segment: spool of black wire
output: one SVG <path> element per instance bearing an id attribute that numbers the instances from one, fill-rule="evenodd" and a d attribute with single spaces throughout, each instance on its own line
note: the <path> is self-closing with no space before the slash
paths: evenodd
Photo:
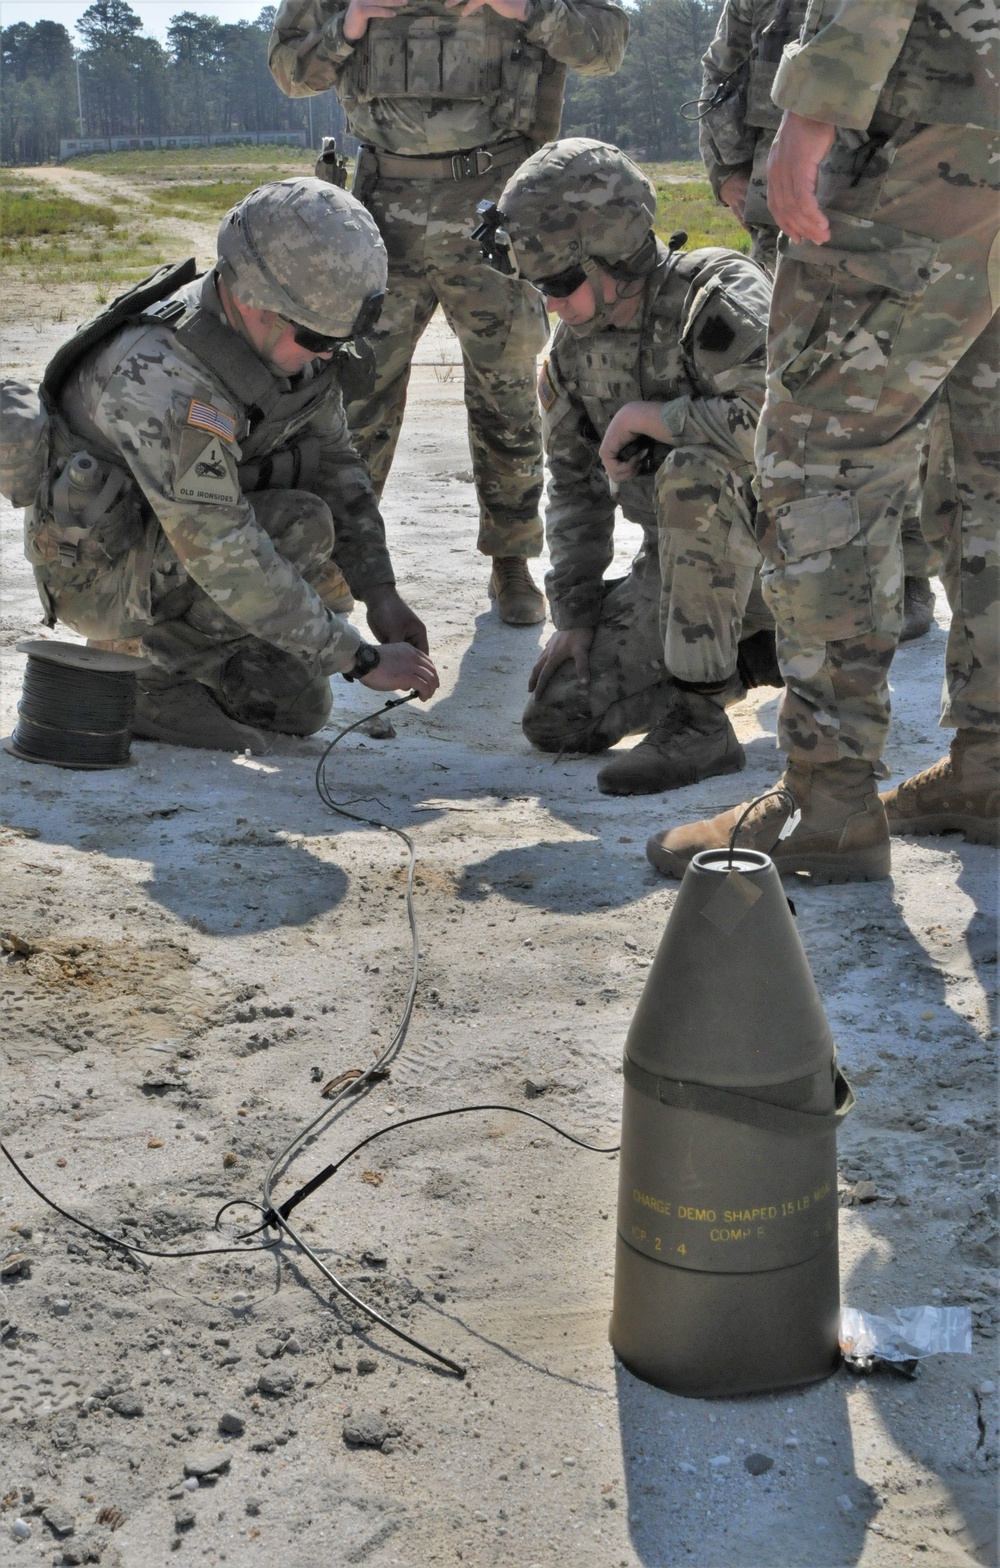
<path id="1" fill-rule="evenodd" d="M 14 734 L 4 744 L 6 750 L 22 760 L 72 769 L 109 769 L 128 765 L 136 698 L 136 676 L 142 660 L 85 645 L 29 639 L 16 645 L 28 657 Z"/>

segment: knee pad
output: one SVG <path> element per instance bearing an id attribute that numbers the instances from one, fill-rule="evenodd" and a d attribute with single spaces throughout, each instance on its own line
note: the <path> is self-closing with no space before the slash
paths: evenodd
<path id="1" fill-rule="evenodd" d="M 218 699 L 231 716 L 251 726 L 294 735 L 309 735 L 322 728 L 331 713 L 332 699 L 328 676 L 311 676 L 300 660 L 278 649 L 262 644 L 257 647 L 242 649 L 230 658 L 221 672 L 217 690 Z"/>

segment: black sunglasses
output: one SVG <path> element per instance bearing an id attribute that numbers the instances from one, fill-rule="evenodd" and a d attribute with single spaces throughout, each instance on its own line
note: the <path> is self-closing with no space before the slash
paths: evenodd
<path id="1" fill-rule="evenodd" d="M 559 274 L 544 278 L 533 280 L 533 286 L 544 295 L 556 299 L 565 299 L 574 293 L 587 279 L 587 273 L 580 267 L 573 267 Z"/>
<path id="2" fill-rule="evenodd" d="M 365 336 L 376 324 L 380 316 L 385 297 L 383 292 L 368 297 L 363 304 L 350 332 L 344 337 L 327 336 L 293 323 L 294 329 L 293 340 L 299 346 L 314 354 L 338 351 L 357 337 Z"/>

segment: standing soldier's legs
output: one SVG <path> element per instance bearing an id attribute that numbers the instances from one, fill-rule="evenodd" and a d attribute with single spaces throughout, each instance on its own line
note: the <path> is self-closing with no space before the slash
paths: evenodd
<path id="1" fill-rule="evenodd" d="M 198 746 L 264 749 L 260 729 L 307 735 L 323 727 L 332 701 L 327 677 L 314 674 L 295 656 L 249 635 L 185 574 L 165 537 L 161 535 L 152 578 L 152 605 L 156 623 L 143 634 L 143 650 L 158 666 L 155 674 L 140 679 L 136 734 L 140 737 Z M 256 517 L 282 556 L 296 566 L 306 581 L 319 579 L 329 562 L 334 540 L 333 519 L 324 501 L 307 491 L 260 491 L 250 497 Z"/>
<path id="2" fill-rule="evenodd" d="M 937 458 L 932 455 L 923 521 L 930 543 L 940 551 L 942 576 L 953 615 L 947 645 L 941 723 L 956 730 L 948 756 L 882 797 L 892 833 L 937 833 L 960 830 L 973 842 L 997 843 L 1000 806 L 1000 433 L 994 389 L 1000 384 L 1000 316 L 995 316 L 951 374 L 942 390 L 935 421 Z"/>
<path id="3" fill-rule="evenodd" d="M 827 246 L 791 246 L 778 265 L 769 336 L 768 394 L 758 436 L 766 594 L 778 624 L 778 654 L 787 683 L 778 723 L 780 743 L 789 752 L 785 784 L 802 810 L 802 820 L 779 846 L 776 837 L 789 808 L 772 802 L 750 815 L 742 838 L 774 852 L 780 866 L 826 880 L 862 880 L 889 874 L 888 828 L 875 783 L 889 722 L 888 671 L 899 633 L 903 600 L 899 519 L 917 509 L 916 485 L 933 405 L 938 389 L 991 318 L 988 262 L 1000 225 L 995 189 L 995 138 L 982 131 L 939 126 L 925 129 L 887 154 L 878 180 L 845 181 L 827 207 L 833 233 Z M 656 836 L 647 848 L 652 862 L 669 875 L 678 875 L 693 853 L 726 840 L 735 820 L 729 813 L 710 822 Z"/>
<path id="4" fill-rule="evenodd" d="M 538 294 L 519 280 L 504 277 L 484 263 L 477 243 L 470 238 L 477 201 L 497 194 L 497 175 L 468 180 L 382 180 L 365 200 L 385 240 L 389 258 L 389 277 L 385 309 L 372 339 L 378 361 L 374 393 L 350 405 L 347 411 L 355 445 L 369 466 L 379 495 L 390 468 L 403 417 L 410 366 L 415 347 L 438 301 L 462 348 L 470 447 L 480 512 L 479 549 L 495 561 L 491 587 L 503 618 L 517 624 L 534 624 L 544 619 L 545 599 L 527 573 L 526 558 L 541 554 L 542 530 L 538 512 L 542 486 L 541 438 L 535 391 L 537 359 L 549 327 Z"/>
<path id="5" fill-rule="evenodd" d="M 737 672 L 744 616 L 760 559 L 753 529 L 753 505 L 749 473 L 733 472 L 731 462 L 708 447 L 675 448 L 657 471 L 656 486 L 661 593 L 659 623 L 664 666 L 675 688 L 675 700 L 638 746 L 613 758 L 598 774 L 599 788 L 611 794 L 650 793 L 687 785 L 703 778 L 742 769 L 746 759 L 725 712 L 726 704 L 744 694 L 745 686 Z M 746 629 L 755 633 L 774 625 L 762 605 L 762 623 Z"/>
<path id="6" fill-rule="evenodd" d="M 645 731 L 673 704 L 673 689 L 662 663 L 662 645 L 658 624 L 660 581 L 657 556 L 646 543 L 640 551 L 627 578 L 606 584 L 601 616 L 590 651 L 590 683 L 584 688 L 577 678 L 572 660 L 565 662 L 552 677 L 540 698 L 530 697 L 522 719 L 523 730 L 532 744 L 545 751 L 573 751 L 591 753 L 605 750 L 627 734 Z"/>

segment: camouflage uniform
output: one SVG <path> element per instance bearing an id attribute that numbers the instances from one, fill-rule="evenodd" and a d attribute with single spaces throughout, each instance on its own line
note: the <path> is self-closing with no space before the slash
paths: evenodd
<path id="1" fill-rule="evenodd" d="M 812 0 L 801 42 L 786 49 L 773 92 L 781 107 L 839 126 L 833 151 L 822 167 L 817 199 L 830 220 L 831 240 L 822 246 L 782 241 L 768 348 L 768 394 L 758 434 L 762 543 L 767 559 L 763 588 L 777 620 L 779 654 L 788 684 L 779 719 L 780 741 L 794 763 L 814 767 L 847 758 L 879 763 L 889 724 L 888 673 L 899 633 L 902 570 L 898 518 L 914 506 L 930 419 L 937 401 L 947 402 L 962 505 L 937 507 L 945 557 L 943 573 L 956 622 L 949 640 L 945 723 L 994 732 L 1000 723 L 997 689 L 997 575 L 996 310 L 1000 294 L 995 271 L 1000 239 L 1000 139 L 997 135 L 1000 25 L 994 5 L 982 0 Z"/>
<path id="2" fill-rule="evenodd" d="M 247 724 L 305 734 L 322 726 L 330 707 L 329 674 L 351 668 L 362 638 L 341 616 L 331 613 L 312 587 L 334 558 L 356 595 L 394 580 L 382 522 L 367 473 L 350 444 L 336 366 L 314 361 L 292 383 L 269 369 L 226 324 L 213 273 L 205 275 L 92 349 L 71 373 L 59 399 L 53 471 L 25 518 L 26 548 L 51 625 L 56 619 L 97 640 L 141 637 L 145 653 L 166 672 L 196 679 L 216 696 L 226 711 Z M 97 459 L 102 477 L 121 481 L 113 504 L 87 525 L 58 471 L 63 460 L 82 449 Z M 190 346 L 205 331 L 228 333 L 246 356 L 246 401 L 241 400 Z M 271 388 L 277 398 L 263 419 L 254 398 Z"/>
<path id="3" fill-rule="evenodd" d="M 773 624 L 758 595 L 748 623 L 747 604 L 760 560 L 753 533 L 753 439 L 763 393 L 764 336 L 769 292 L 766 276 L 753 262 L 731 251 L 716 248 L 669 254 L 660 243 L 655 267 L 646 280 L 642 309 L 629 329 L 606 328 L 581 338 L 560 323 L 540 383 L 546 453 L 551 471 L 546 522 L 552 566 L 545 582 L 556 628 L 594 627 L 590 687 L 582 688 L 570 662 L 556 671 L 539 700 L 530 699 L 523 721 L 528 739 L 547 749 L 601 750 L 628 733 L 649 730 L 670 706 L 676 679 L 698 686 L 724 683 L 736 671 L 739 636 Z M 601 440 L 616 412 L 629 401 L 662 401 L 664 421 L 675 442 L 654 476 L 631 479 L 613 496 L 598 454 Z M 626 580 L 609 584 L 602 577 L 612 557 L 616 505 L 643 529 L 644 541 Z"/>
<path id="4" fill-rule="evenodd" d="M 721 202 L 720 188 L 733 173 L 743 172 L 750 178 L 743 219 L 752 237 L 751 256 L 774 275 L 777 257 L 778 228 L 767 205 L 767 160 L 782 114 L 770 96 L 784 44 L 800 35 L 808 0 L 727 0 L 713 41 L 703 59 L 702 114 L 699 124 L 700 151 L 713 190 Z M 911 513 L 902 522 L 904 579 L 925 580 L 938 571 L 939 559 L 928 543 L 917 517 Z M 935 487 L 940 489 L 947 477 L 947 469 L 931 471 Z M 948 449 L 945 435 L 932 445 L 932 458 Z M 923 630 L 928 628 L 930 615 L 917 613 Z M 925 581 L 920 592 L 930 594 Z"/>
<path id="5" fill-rule="evenodd" d="M 336 88 L 354 134 L 363 142 L 353 188 L 377 220 L 390 257 L 386 306 L 373 341 L 378 361 L 375 391 L 347 408 L 351 429 L 381 494 L 401 428 L 413 351 L 438 302 L 462 346 L 471 453 L 480 509 L 479 549 L 494 558 L 540 554 L 541 445 L 534 391 L 536 357 L 549 333 L 539 296 L 517 279 L 501 276 L 486 266 L 469 234 L 478 201 L 496 198 L 513 168 L 537 145 L 557 134 L 567 67 L 592 75 L 613 74 L 621 63 L 628 35 L 627 14 L 608 0 L 531 0 L 524 24 L 505 19 L 487 6 L 466 19 L 437 0 L 416 0 L 395 17 L 371 20 L 363 39 L 351 44 L 342 34 L 346 4 L 332 0 L 282 0 L 268 52 L 271 70 L 283 92 L 296 97 Z"/>

